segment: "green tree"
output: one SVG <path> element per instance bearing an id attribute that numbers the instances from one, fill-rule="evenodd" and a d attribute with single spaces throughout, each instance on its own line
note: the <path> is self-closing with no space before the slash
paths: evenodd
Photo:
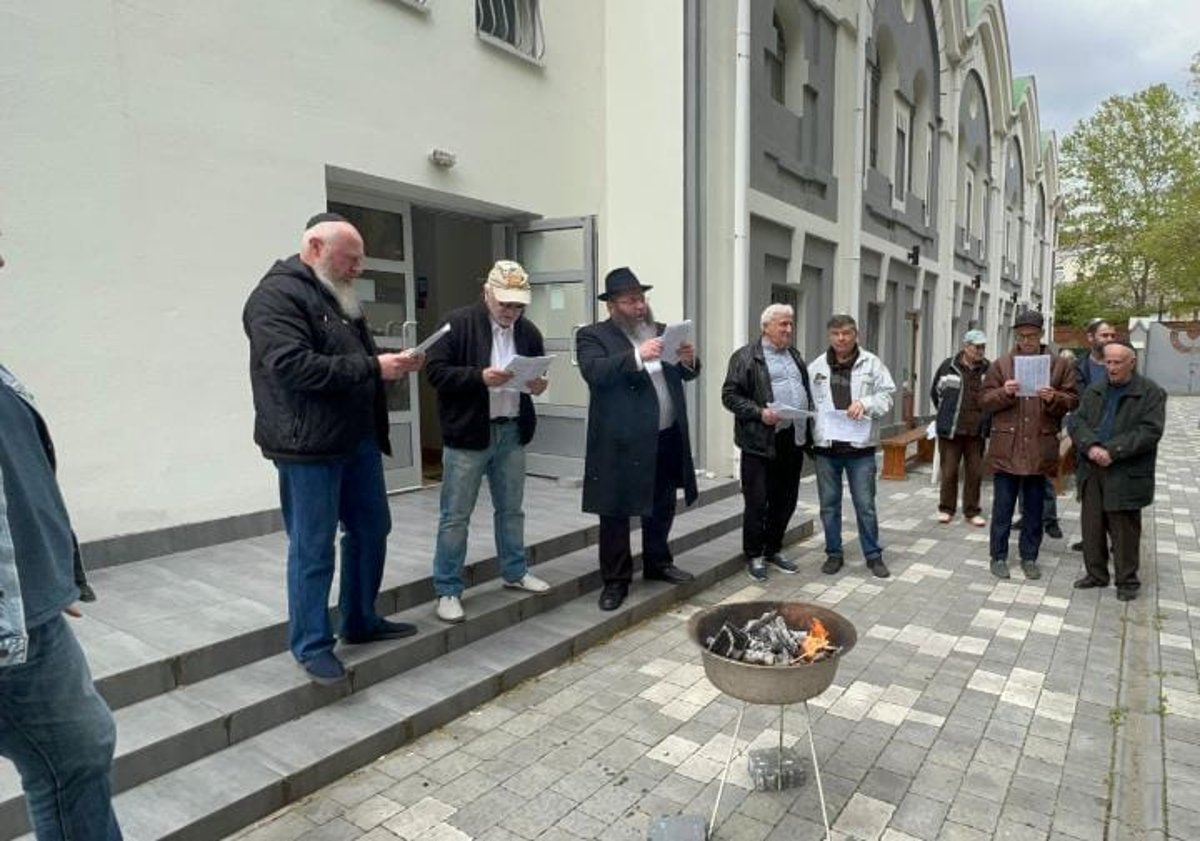
<path id="1" fill-rule="evenodd" d="M 1161 299 L 1170 307 L 1192 297 L 1187 260 L 1195 260 L 1194 247 L 1179 249 L 1196 208 L 1190 204 L 1200 169 L 1200 125 L 1190 119 L 1184 98 L 1161 83 L 1128 97 L 1114 96 L 1105 101 L 1092 117 L 1080 123 L 1063 141 L 1061 154 L 1067 214 L 1060 233 L 1060 246 L 1079 258 L 1078 282 L 1087 285 L 1094 302 L 1108 304 L 1097 309 L 1145 314 L 1157 310 Z"/>
<path id="2" fill-rule="evenodd" d="M 1113 300 L 1093 283 L 1082 280 L 1057 285 L 1054 292 L 1054 312 L 1056 324 L 1083 327 L 1094 318 L 1103 318 L 1114 324 L 1125 324 L 1131 316 L 1136 314 L 1131 308 L 1114 304 Z"/>

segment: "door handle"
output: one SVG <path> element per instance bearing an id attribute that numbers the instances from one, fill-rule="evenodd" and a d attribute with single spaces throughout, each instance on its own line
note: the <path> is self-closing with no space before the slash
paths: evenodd
<path id="1" fill-rule="evenodd" d="M 402 345 L 407 348 L 415 347 L 417 343 L 417 323 L 414 321 L 405 321 L 401 326 L 401 337 Z"/>
<path id="2" fill-rule="evenodd" d="M 578 367 L 579 363 L 578 364 L 576 337 L 578 332 L 587 325 L 583 323 L 573 325 L 571 332 L 570 364 L 575 367 Z"/>

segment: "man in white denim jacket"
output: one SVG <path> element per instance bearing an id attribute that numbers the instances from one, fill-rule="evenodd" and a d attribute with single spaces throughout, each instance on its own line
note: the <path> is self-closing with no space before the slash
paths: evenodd
<path id="1" fill-rule="evenodd" d="M 20 774 L 32 827 L 38 839 L 67 838 L 82 841 L 113 841 L 122 837 L 112 808 L 110 779 L 116 731 L 111 712 L 94 687 L 83 652 L 62 614 L 79 615 L 73 604 L 81 595 L 74 571 L 77 545 L 54 473 L 54 453 L 46 425 L 33 404 L 32 396 L 8 370 L 0 366 L 0 755 L 12 761 Z"/>
<path id="2" fill-rule="evenodd" d="M 889 371 L 877 356 L 859 347 L 856 321 L 850 315 L 834 315 L 827 323 L 830 348 L 807 364 L 816 414 L 813 452 L 825 546 L 826 560 L 821 568 L 823 573 L 836 574 L 844 564 L 841 529 L 842 473 L 846 475 L 857 520 L 859 540 L 868 569 L 878 578 L 887 578 L 890 574 L 883 561 L 875 506 L 876 482 L 876 451 L 880 438 L 880 419 L 892 410 L 895 386 Z"/>

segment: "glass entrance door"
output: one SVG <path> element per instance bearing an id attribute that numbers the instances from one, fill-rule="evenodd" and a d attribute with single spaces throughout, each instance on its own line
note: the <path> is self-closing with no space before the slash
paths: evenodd
<path id="1" fill-rule="evenodd" d="M 549 372 L 549 387 L 541 396 L 534 398 L 538 415 L 537 433 L 526 449 L 527 473 L 556 478 L 582 478 L 585 447 L 588 391 L 575 359 L 575 332 L 594 321 L 596 313 L 595 216 L 540 220 L 513 227 L 507 239 L 511 254 L 504 255 L 520 261 L 529 275 L 533 296 L 525 315 L 537 326 L 545 339 L 546 353 L 557 357 Z"/>
<path id="2" fill-rule="evenodd" d="M 342 215 L 358 229 L 364 240 L 365 259 L 363 272 L 356 284 L 367 323 L 381 351 L 397 351 L 415 344 L 414 282 L 412 260 L 410 208 L 408 202 L 372 194 L 330 186 L 328 210 Z M 417 487 L 421 485 L 417 373 L 385 384 L 392 457 L 384 456 L 384 472 L 388 491 Z"/>

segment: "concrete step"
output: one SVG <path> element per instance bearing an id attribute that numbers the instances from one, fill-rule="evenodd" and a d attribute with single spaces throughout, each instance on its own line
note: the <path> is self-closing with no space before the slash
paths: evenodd
<path id="1" fill-rule="evenodd" d="M 388 679 L 571 602 L 600 586 L 594 549 L 585 548 L 539 563 L 537 572 L 553 585 L 550 594 L 535 596 L 501 588 L 498 578 L 472 588 L 466 595 L 467 622 L 452 627 L 440 623 L 432 616 L 432 598 L 393 615 L 421 626 L 422 633 L 407 640 L 346 648 L 343 652 L 352 680 L 340 687 L 320 687 L 307 680 L 286 651 L 276 652 L 194 683 L 179 682 L 173 688 L 116 709 L 119 738 L 114 773 L 116 791 L 124 791 L 253 738 L 296 717 L 309 714 Z M 713 494 L 706 505 L 688 509 L 679 516 L 672 545 L 679 556 L 739 527 L 742 502 L 725 494 Z M 10 767 L 0 769 L 0 839 L 7 839 L 27 825 L 19 785 Z"/>
<path id="2" fill-rule="evenodd" d="M 365 650 L 350 660 L 352 679 L 344 694 L 330 694 L 325 704 L 124 791 L 116 799 L 124 833 L 129 841 L 211 839 L 230 834 L 457 717 L 518 684 L 574 657 L 590 646 L 697 593 L 729 574 L 743 570 L 739 534 L 735 527 L 676 554 L 680 565 L 696 574 L 696 582 L 682 586 L 638 581 L 620 610 L 605 614 L 597 608 L 594 592 L 578 595 L 395 675 L 386 676 L 377 659 L 405 646 L 380 643 L 378 654 Z M 811 521 L 792 528 L 788 541 L 800 539 L 813 531 Z M 546 597 L 519 596 L 519 605 L 546 603 Z M 469 621 L 446 632 L 466 631 Z M 577 559 L 563 558 L 564 568 Z"/>
<path id="3" fill-rule="evenodd" d="M 287 632 L 286 596 L 284 590 L 284 559 L 279 552 L 270 559 L 278 574 L 267 574 L 267 580 L 239 582 L 244 586 L 267 587 L 274 591 L 273 611 L 263 607 L 260 601 L 233 602 L 208 617 L 212 621 L 195 625 L 165 623 L 152 649 L 130 638 L 99 652 L 101 664 L 98 669 L 93 648 L 103 649 L 107 640 L 82 639 L 97 678 L 95 684 L 114 710 L 185 685 L 192 684 L 286 650 Z M 186 564 L 187 579 L 178 580 L 157 598 L 172 599 L 182 604 L 201 604 L 210 588 L 234 586 L 227 571 L 231 565 L 258 560 L 255 556 L 264 550 L 252 540 L 223 546 L 221 553 Z M 434 592 L 428 561 L 419 571 L 405 576 L 402 581 L 382 589 L 376 605 L 381 615 L 390 615 L 433 600 Z M 526 547 L 530 564 L 538 566 L 548 560 L 597 544 L 599 524 L 590 516 L 585 526 L 569 527 Z M 492 553 L 467 562 L 463 576 L 468 589 L 499 578 L 499 561 Z M 688 517 L 710 505 L 739 495 L 738 483 L 730 481 L 707 486 L 693 506 L 685 509 L 680 501 L 680 518 Z M 109 575 L 137 581 L 164 574 L 153 560 L 125 565 Z M 102 590 L 103 602 L 120 604 L 125 596 L 119 588 Z M 473 539 L 484 530 L 490 542 L 491 529 L 473 521 Z M 93 613 L 109 609 L 107 604 L 87 607 Z"/>

